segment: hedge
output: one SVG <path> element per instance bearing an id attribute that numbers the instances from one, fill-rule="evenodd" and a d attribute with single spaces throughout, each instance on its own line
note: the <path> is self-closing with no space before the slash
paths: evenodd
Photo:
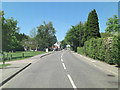
<path id="1" fill-rule="evenodd" d="M 114 37 L 101 38 L 95 39 L 93 38 L 88 41 L 85 42 L 84 47 L 79 47 L 77 48 L 77 52 L 80 54 L 85 55 L 94 59 L 100 60 L 106 62 L 110 64 L 115 64 L 120 65 L 120 54 L 119 56 L 120 52 L 118 43 L 119 39 L 118 41 L 118 36 L 114 36 Z"/>

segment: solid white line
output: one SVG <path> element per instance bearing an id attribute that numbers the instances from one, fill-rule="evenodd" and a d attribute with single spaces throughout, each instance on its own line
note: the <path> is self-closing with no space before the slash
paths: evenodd
<path id="1" fill-rule="evenodd" d="M 76 89 L 77 89 L 77 88 L 72 79 L 70 75 L 68 73 L 67 75 L 71 83 L 73 88 Z"/>
<path id="2" fill-rule="evenodd" d="M 66 67 L 64 63 L 62 63 L 64 69 L 66 69 Z"/>

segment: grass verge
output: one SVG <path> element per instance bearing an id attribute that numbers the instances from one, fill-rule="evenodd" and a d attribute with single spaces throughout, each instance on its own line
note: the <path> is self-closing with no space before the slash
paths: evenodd
<path id="1" fill-rule="evenodd" d="M 7 67 L 8 66 L 12 64 L 1 64 L 0 67 L 1 68 Z"/>
<path id="2" fill-rule="evenodd" d="M 24 59 L 32 57 L 37 55 L 47 53 L 44 51 L 26 51 L 28 52 L 22 51 L 18 51 L 20 52 L 9 53 L 5 52 L 5 61 L 11 61 Z M 24 52 L 24 56 L 23 58 L 23 54 Z M 1 63 L 2 61 L 3 60 L 0 61 Z M 11 57 L 12 55 L 12 59 Z"/>

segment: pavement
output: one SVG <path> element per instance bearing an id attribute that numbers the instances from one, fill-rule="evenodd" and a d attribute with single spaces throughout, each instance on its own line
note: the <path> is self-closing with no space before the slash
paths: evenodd
<path id="1" fill-rule="evenodd" d="M 78 88 L 88 88 L 87 90 L 90 88 L 91 88 L 90 90 L 97 90 L 96 88 L 114 88 L 110 90 L 118 90 L 118 81 L 117 68 L 113 66 L 111 66 L 105 63 L 94 60 L 91 59 L 80 55 L 70 51 L 71 50 L 64 50 L 62 51 L 58 51 L 54 53 L 40 59 L 39 57 L 34 58 L 36 59 L 34 63 L 33 63 L 27 68 L 21 72 L 19 73 L 14 77 L 2 86 L 2 88 L 72 88 L 76 90 L 78 90 Z M 110 89 L 103 89 L 105 90 L 109 90 Z M 34 59 L 33 57 L 32 59 Z"/>
<path id="2" fill-rule="evenodd" d="M 2 68 L 0 68 L 0 77 L 1 75 L 0 80 L 0 86 L 5 83 L 10 79 L 21 71 L 26 68 L 33 63 L 34 63 L 41 59 L 41 57 L 54 53 L 52 52 L 48 52 L 50 53 L 46 53 L 34 56 L 33 57 L 21 60 L 11 61 L 6 62 L 6 64 L 11 64 L 9 66 Z M 3 62 L 0 63 L 1 65 L 2 63 Z"/>

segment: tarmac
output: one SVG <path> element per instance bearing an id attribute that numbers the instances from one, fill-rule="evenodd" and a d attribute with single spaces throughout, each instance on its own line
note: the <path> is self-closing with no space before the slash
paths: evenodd
<path id="1" fill-rule="evenodd" d="M 38 61 L 43 57 L 50 54 L 55 53 L 53 52 L 49 52 L 47 53 L 46 53 L 34 56 L 33 57 L 21 60 L 9 61 L 5 62 L 5 64 L 11 64 L 9 66 L 2 68 L 0 68 L 0 90 L 1 90 L 1 86 L 3 85 L 13 77 L 22 71 L 33 63 L 37 62 Z M 0 63 L 1 65 L 2 63 L 3 62 Z"/>

